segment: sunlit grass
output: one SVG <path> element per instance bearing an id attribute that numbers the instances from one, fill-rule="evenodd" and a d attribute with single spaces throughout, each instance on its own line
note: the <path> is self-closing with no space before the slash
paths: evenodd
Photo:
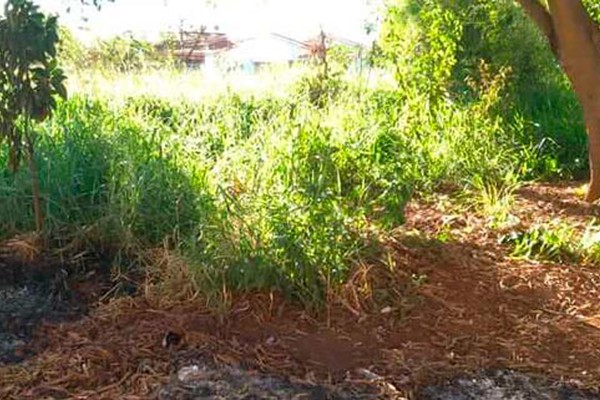
<path id="1" fill-rule="evenodd" d="M 532 143 L 515 141 L 516 131 L 499 116 L 489 111 L 489 104 L 502 102 L 501 97 L 456 101 L 450 98 L 433 104 L 419 91 L 398 88 L 386 73 L 372 71 L 359 76 L 347 76 L 322 87 L 332 91 L 318 103 L 309 95 L 320 80 L 305 80 L 306 69 L 287 68 L 260 72 L 255 76 L 236 74 L 215 77 L 200 71 L 152 70 L 123 74 L 90 71 L 70 75 L 71 99 L 60 104 L 54 118 L 44 125 L 38 143 L 37 160 L 49 230 L 56 232 L 94 232 L 90 243 L 111 249 L 162 246 L 166 243 L 186 259 L 199 288 L 216 298 L 233 290 L 279 290 L 311 307 L 319 305 L 344 283 L 356 262 L 374 250 L 370 231 L 391 232 L 404 222 L 404 207 L 412 193 L 434 193 L 440 185 L 449 184 L 475 196 L 475 204 L 500 225 L 510 211 L 513 188 L 524 178 L 523 165 L 537 165 L 538 157 Z M 30 183 L 26 169 L 15 175 L 0 174 L 0 230 L 5 236 L 32 229 Z M 7 152 L 0 152 L 0 163 L 6 164 Z"/>
<path id="2" fill-rule="evenodd" d="M 577 263 L 600 265 L 600 228 L 595 220 L 590 221 L 582 232 L 571 224 L 560 219 L 556 219 L 547 223 L 534 225 L 523 231 L 514 231 L 504 236 L 501 241 L 512 246 L 512 253 L 513 257 L 542 261 L 540 262 Z"/>
<path id="3" fill-rule="evenodd" d="M 234 73 L 211 73 L 199 70 L 158 69 L 116 74 L 100 70 L 91 70 L 72 74 L 69 79 L 69 88 L 71 93 L 90 95 L 100 95 L 117 98 L 143 96 L 166 98 L 183 98 L 194 101 L 221 95 L 229 90 L 246 93 L 283 95 L 292 83 L 297 80 L 298 75 L 302 73 L 302 69 L 288 69 L 251 75 L 242 72 Z"/>
<path id="4" fill-rule="evenodd" d="M 104 96 L 112 98 L 120 98 L 144 96 L 171 99 L 185 99 L 189 101 L 201 101 L 231 92 L 250 95 L 284 97 L 289 95 L 291 88 L 310 70 L 310 65 L 297 65 L 292 67 L 286 66 L 263 67 L 255 74 L 239 71 L 226 72 L 219 70 L 212 71 L 196 69 L 166 68 L 117 73 L 100 69 L 93 69 L 81 71 L 76 70 L 70 71 L 68 83 L 69 93 L 92 96 Z M 370 70 L 361 74 L 353 73 L 351 79 L 372 88 L 393 85 L 392 75 L 379 70 Z"/>

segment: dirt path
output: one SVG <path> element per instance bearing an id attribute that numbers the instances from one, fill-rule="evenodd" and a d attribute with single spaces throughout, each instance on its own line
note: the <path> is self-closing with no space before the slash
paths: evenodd
<path id="1" fill-rule="evenodd" d="M 489 228 L 486 219 L 455 207 L 450 200 L 440 197 L 433 202 L 413 202 L 407 210 L 407 222 L 385 246 L 389 253 L 384 259 L 361 262 L 338 300 L 320 316 L 311 315 L 276 295 L 254 294 L 233 298 L 228 312 L 219 314 L 207 310 L 202 300 L 171 301 L 151 293 L 132 298 L 123 297 L 99 306 L 87 317 L 74 322 L 45 324 L 37 327 L 32 345 L 46 350 L 22 364 L 0 367 L 0 398 L 16 399 L 35 398 L 145 399 L 162 394 L 163 398 L 261 398 L 337 398 L 510 399 L 533 398 L 596 399 L 600 397 L 593 389 L 600 387 L 600 322 L 600 270 L 597 266 L 544 263 L 510 258 L 510 246 L 498 242 L 509 230 L 523 230 L 535 223 L 559 219 L 582 230 L 600 210 L 577 201 L 574 186 L 530 186 L 519 191 L 513 226 L 499 230 Z M 221 382 L 210 387 L 206 382 Z"/>

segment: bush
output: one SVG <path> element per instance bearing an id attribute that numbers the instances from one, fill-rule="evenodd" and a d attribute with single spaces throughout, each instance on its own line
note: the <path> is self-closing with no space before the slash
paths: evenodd
<path id="1" fill-rule="evenodd" d="M 484 0 L 471 1 L 463 0 L 424 1 L 398 0 L 388 9 L 382 31 L 381 47 L 378 52 L 380 65 L 394 68 L 399 86 L 404 90 L 417 90 L 428 94 L 427 102 L 434 103 L 450 98 L 454 101 L 466 103 L 481 101 L 481 94 L 473 88 L 484 86 L 490 76 L 505 75 L 504 88 L 499 94 L 502 98 L 490 111 L 489 116 L 501 118 L 501 125 L 516 148 L 522 148 L 521 163 L 516 172 L 521 176 L 529 179 L 539 177 L 547 178 L 579 176 L 587 171 L 586 138 L 580 107 L 554 57 L 537 29 L 515 2 L 507 0 L 498 1 Z"/>
<path id="2" fill-rule="evenodd" d="M 137 39 L 132 36 L 121 36 L 103 40 L 99 40 L 87 47 L 77 39 L 72 32 L 61 26 L 60 31 L 59 59 L 71 70 L 81 72 L 93 70 L 98 70 L 108 73 L 115 73 L 141 71 L 149 69 L 172 67 L 176 65 L 175 61 L 168 50 L 174 45 L 171 37 L 165 37 L 162 45 L 158 46 L 146 41 Z M 164 51 L 159 51 L 160 46 L 165 47 Z"/>

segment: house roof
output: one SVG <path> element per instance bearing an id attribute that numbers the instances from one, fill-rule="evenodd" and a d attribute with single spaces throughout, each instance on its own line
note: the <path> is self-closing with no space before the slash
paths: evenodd
<path id="1" fill-rule="evenodd" d="M 306 43 L 286 36 L 274 33 L 252 37 L 237 41 L 232 49 L 228 51 L 228 55 L 232 59 L 239 61 L 266 62 L 283 62 L 296 60 L 302 56 L 307 52 L 308 46 Z"/>
<path id="2" fill-rule="evenodd" d="M 274 32 L 233 41 L 223 32 L 180 32 L 180 48 L 174 51 L 175 56 L 185 61 L 192 62 L 203 62 L 207 56 L 226 52 L 229 58 L 241 62 L 249 61 L 254 62 L 286 62 L 309 56 L 314 49 L 315 43 L 320 43 L 320 37 L 304 41 Z M 342 44 L 353 47 L 364 47 L 362 44 L 339 36 L 331 35 L 326 35 L 326 39 L 330 42 Z"/>

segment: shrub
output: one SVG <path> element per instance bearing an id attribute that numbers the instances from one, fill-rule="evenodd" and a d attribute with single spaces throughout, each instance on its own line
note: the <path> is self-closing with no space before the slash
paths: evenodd
<path id="1" fill-rule="evenodd" d="M 502 117 L 502 128 L 522 151 L 518 173 L 527 179 L 542 176 L 546 178 L 576 176 L 583 174 L 587 170 L 586 139 L 580 107 L 556 61 L 536 28 L 515 2 L 507 0 L 498 1 L 484 0 L 471 1 L 463 0 L 423 1 L 397 0 L 389 7 L 383 24 L 379 64 L 394 68 L 399 86 L 404 90 L 415 88 L 430 95 L 427 100 L 431 103 L 449 98 L 466 103 L 479 101 L 480 96 L 469 82 L 481 82 L 487 79 L 481 72 L 506 75 L 504 91 L 500 94 L 502 98 L 488 114 Z M 565 110 L 557 114 L 556 109 Z M 479 67 L 483 63 L 486 69 Z"/>

